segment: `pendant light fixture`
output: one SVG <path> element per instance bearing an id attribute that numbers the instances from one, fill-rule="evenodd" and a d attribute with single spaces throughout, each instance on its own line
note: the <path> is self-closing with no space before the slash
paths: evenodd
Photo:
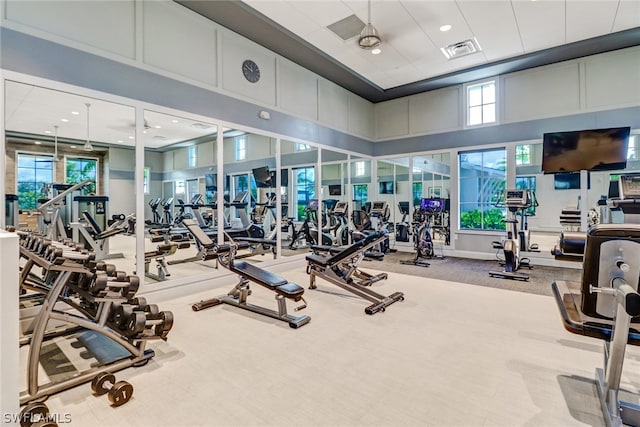
<path id="1" fill-rule="evenodd" d="M 90 142 L 89 133 L 90 115 L 89 115 L 91 103 L 86 103 L 87 111 L 87 138 L 86 142 L 83 147 L 84 152 L 85 151 L 93 151 L 93 148 Z"/>
<path id="2" fill-rule="evenodd" d="M 61 160 L 59 156 L 58 155 L 58 126 L 56 125 L 54 125 L 54 155 L 53 160 L 54 162 L 58 162 Z"/>
<path id="3" fill-rule="evenodd" d="M 379 48 L 382 42 L 378 32 L 376 28 L 371 24 L 371 0 L 368 0 L 368 20 L 366 25 L 362 30 L 358 39 L 359 46 L 363 49 L 370 50 L 372 54 L 378 54 L 382 51 Z"/>

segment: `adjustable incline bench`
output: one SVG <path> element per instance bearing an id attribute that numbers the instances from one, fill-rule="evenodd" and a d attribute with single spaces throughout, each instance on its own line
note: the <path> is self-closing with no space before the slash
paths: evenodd
<path id="1" fill-rule="evenodd" d="M 289 283 L 286 279 L 244 261 L 235 261 L 234 257 L 236 251 L 240 245 L 231 240 L 228 244 L 216 245 L 198 225 L 194 220 L 187 219 L 182 221 L 197 242 L 206 247 L 211 248 L 215 251 L 218 261 L 221 265 L 239 276 L 240 281 L 228 294 L 193 304 L 192 309 L 197 311 L 224 303 L 283 321 L 288 322 L 290 327 L 297 328 L 306 324 L 312 319 L 308 315 L 294 316 L 287 313 L 286 299 L 290 299 L 296 302 L 302 301 L 303 304 L 294 310 L 297 311 L 306 308 L 306 303 L 303 298 L 304 289 L 297 284 Z M 249 285 L 250 281 L 258 284 L 276 293 L 277 311 L 248 303 L 247 299 L 251 292 Z"/>
<path id="2" fill-rule="evenodd" d="M 386 307 L 398 301 L 404 301 L 404 293 L 396 292 L 386 297 L 375 292 L 354 280 L 352 276 L 357 270 L 357 266 L 364 257 L 365 252 L 379 243 L 387 237 L 384 233 L 375 232 L 370 234 L 364 239 L 354 243 L 340 252 L 333 254 L 329 253 L 324 255 L 317 253 L 306 255 L 307 265 L 307 272 L 310 276 L 310 284 L 309 289 L 316 289 L 316 276 L 320 277 L 335 285 L 372 303 L 373 304 L 365 308 L 365 313 L 371 315 L 381 311 L 385 311 Z"/>
<path id="3" fill-rule="evenodd" d="M 359 268 L 360 263 L 366 258 L 366 252 L 369 248 L 375 247 L 389 237 L 387 234 L 375 232 L 368 241 L 366 238 L 358 242 L 368 246 L 363 250 L 356 250 L 360 245 L 353 249 L 355 252 L 352 257 L 349 253 L 342 254 L 345 256 L 339 267 L 342 270 L 340 276 L 344 283 L 354 283 L 360 286 L 370 286 L 374 283 L 388 278 L 388 274 L 384 273 L 372 274 L 364 271 Z M 352 246 L 341 247 L 322 245 L 310 245 L 313 254 L 327 258 L 330 256 L 337 255 Z"/>

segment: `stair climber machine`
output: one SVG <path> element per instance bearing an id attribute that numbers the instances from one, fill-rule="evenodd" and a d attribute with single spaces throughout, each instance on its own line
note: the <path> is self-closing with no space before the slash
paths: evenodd
<path id="1" fill-rule="evenodd" d="M 507 226 L 507 238 L 501 242 L 496 241 L 492 242 L 493 248 L 503 252 L 505 258 L 502 262 L 504 265 L 504 271 L 490 271 L 489 276 L 494 277 L 505 278 L 510 279 L 528 281 L 529 277 L 527 274 L 517 271 L 524 267 L 532 269 L 529 258 L 522 257 L 521 253 L 527 251 L 538 251 L 538 244 L 529 244 L 529 232 L 526 219 L 527 217 L 526 211 L 533 206 L 539 206 L 532 191 L 524 189 L 507 189 L 504 194 L 504 198 L 499 197 L 500 203 L 498 207 L 506 207 L 508 211 L 508 217 L 504 221 Z M 520 231 L 518 229 L 518 216 L 520 216 L 522 222 Z"/>
<path id="2" fill-rule="evenodd" d="M 415 209 L 412 222 L 415 256 L 413 260 L 403 260 L 400 264 L 422 266 L 427 267 L 431 264 L 424 260 L 436 257 L 430 228 L 434 216 L 442 212 L 445 204 L 443 199 L 437 198 L 422 198 L 420 207 Z"/>

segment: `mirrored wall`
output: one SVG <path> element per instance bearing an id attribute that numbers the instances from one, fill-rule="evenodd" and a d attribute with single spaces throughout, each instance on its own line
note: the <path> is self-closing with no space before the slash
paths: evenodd
<path id="1" fill-rule="evenodd" d="M 52 239 L 61 240 L 71 239 L 86 248 L 95 252 L 97 258 L 115 264 L 117 268 L 130 274 L 135 270 L 135 204 L 136 196 L 134 175 L 135 167 L 135 112 L 134 107 L 8 80 L 5 83 L 6 178 L 5 185 L 7 214 L 5 220 L 7 225 L 35 231 Z"/>

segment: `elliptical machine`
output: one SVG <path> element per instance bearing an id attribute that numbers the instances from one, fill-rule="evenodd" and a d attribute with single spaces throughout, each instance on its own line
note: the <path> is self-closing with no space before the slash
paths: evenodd
<path id="1" fill-rule="evenodd" d="M 499 251 L 502 250 L 504 254 L 504 271 L 490 271 L 489 276 L 494 277 L 505 278 L 510 279 L 528 281 L 529 277 L 527 274 L 518 271 L 521 267 L 534 268 L 530 263 L 530 259 L 526 257 L 521 257 L 521 252 L 529 250 L 537 250 L 537 245 L 529 245 L 529 231 L 526 222 L 526 210 L 533 206 L 538 206 L 537 201 L 530 190 L 522 189 L 508 189 L 504 194 L 504 198 L 498 197 L 502 203 L 498 205 L 500 207 L 505 206 L 508 210 L 508 218 L 503 220 L 507 225 L 507 238 L 501 242 L 496 241 L 492 242 L 492 246 Z M 520 212 L 522 223 L 522 228 L 518 231 L 518 212 Z"/>

